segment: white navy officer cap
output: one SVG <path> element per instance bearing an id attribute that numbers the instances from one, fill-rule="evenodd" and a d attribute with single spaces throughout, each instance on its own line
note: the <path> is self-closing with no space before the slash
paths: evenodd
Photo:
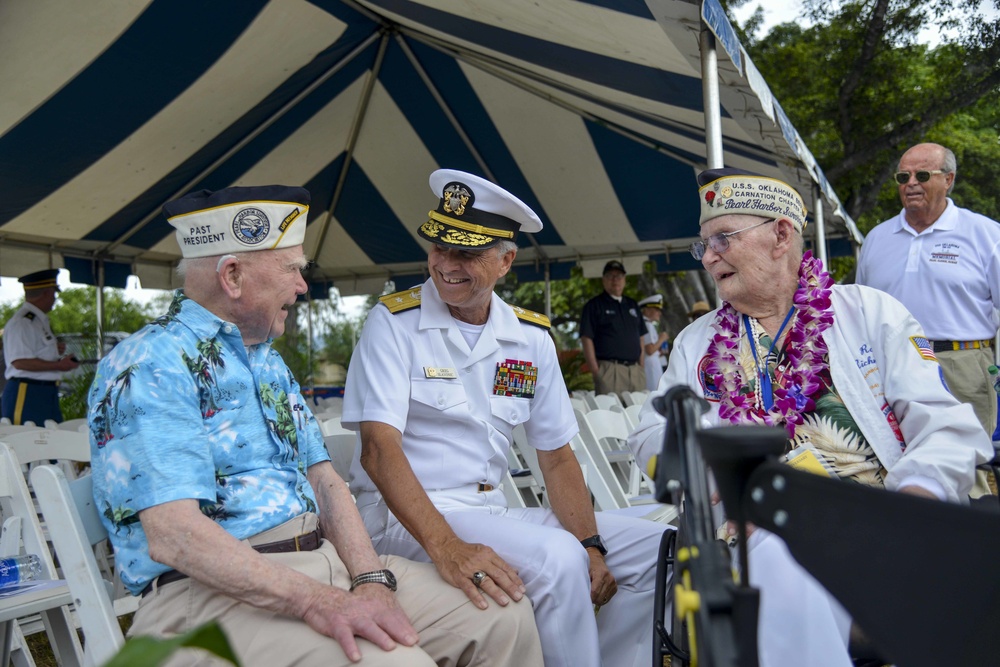
<path id="1" fill-rule="evenodd" d="M 657 294 L 646 297 L 637 303 L 641 307 L 649 307 L 662 309 L 663 297 L 661 294 Z"/>
<path id="2" fill-rule="evenodd" d="M 176 236 L 183 258 L 194 258 L 260 250 L 270 250 L 301 245 L 304 239 L 308 217 L 310 194 L 305 188 L 277 185 L 267 186 L 232 187 L 212 192 L 205 190 L 191 193 L 163 205 L 163 211 L 169 223 L 176 228 Z"/>
<path id="3" fill-rule="evenodd" d="M 473 174 L 451 169 L 439 169 L 432 173 L 429 180 L 431 189 L 440 199 L 437 209 L 429 212 L 429 219 L 417 230 L 420 236 L 434 243 L 465 249 L 482 249 L 491 247 L 505 240 L 513 241 L 519 232 L 534 233 L 542 230 L 542 222 L 532 209 L 516 197 L 494 183 Z"/>

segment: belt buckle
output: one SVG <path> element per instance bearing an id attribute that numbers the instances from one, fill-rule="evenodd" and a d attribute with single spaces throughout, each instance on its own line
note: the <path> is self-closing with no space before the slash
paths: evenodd
<path id="1" fill-rule="evenodd" d="M 294 541 L 295 551 L 297 552 L 301 551 L 300 542 L 300 535 L 296 535 L 293 539 Z"/>

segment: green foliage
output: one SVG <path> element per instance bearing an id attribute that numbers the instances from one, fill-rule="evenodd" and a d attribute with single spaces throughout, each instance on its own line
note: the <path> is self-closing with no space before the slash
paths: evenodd
<path id="1" fill-rule="evenodd" d="M 212 621 L 189 632 L 170 639 L 161 639 L 145 636 L 139 636 L 128 639 L 118 654 L 107 663 L 104 667 L 133 667 L 140 665 L 147 667 L 156 667 L 168 659 L 173 653 L 182 648 L 200 648 L 239 667 L 240 663 L 218 622 Z"/>
<path id="2" fill-rule="evenodd" d="M 91 287 L 69 289 L 62 291 L 55 306 L 49 315 L 53 330 L 57 334 L 78 333 L 92 336 L 96 335 L 97 312 L 96 303 L 96 288 Z M 106 288 L 104 292 L 104 331 L 119 331 L 133 333 L 160 314 L 148 306 L 126 299 L 122 289 Z"/>
<path id="3" fill-rule="evenodd" d="M 956 153 L 960 169 L 953 197 L 958 204 L 997 219 L 1000 212 L 991 169 L 1000 155 L 1000 19 L 987 19 L 980 0 L 971 0 L 959 8 L 950 0 L 804 0 L 804 10 L 812 26 L 785 23 L 774 27 L 764 39 L 756 40 L 757 23 L 744 26 L 748 52 L 830 180 L 849 213 L 864 231 L 899 212 L 901 205 L 891 176 L 904 149 L 926 140 L 946 145 Z M 938 41 L 934 46 L 915 41 L 922 30 L 931 30 Z"/>

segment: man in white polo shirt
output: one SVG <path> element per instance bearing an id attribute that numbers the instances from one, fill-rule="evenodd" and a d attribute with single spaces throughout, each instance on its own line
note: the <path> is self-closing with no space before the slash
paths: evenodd
<path id="1" fill-rule="evenodd" d="M 992 436 L 997 424 L 997 400 L 989 368 L 994 362 L 993 340 L 1000 324 L 996 311 L 1000 306 L 1000 226 L 996 221 L 958 206 L 948 197 L 954 186 L 958 164 L 952 151 L 938 144 L 926 143 L 913 146 L 902 155 L 895 178 L 903 208 L 899 215 L 876 226 L 863 243 L 857 271 L 857 282 L 885 291 L 900 300 L 921 324 L 939 361 L 949 390 L 960 400 L 971 404 L 986 433 Z M 984 472 L 979 474 L 972 496 L 988 493 Z"/>

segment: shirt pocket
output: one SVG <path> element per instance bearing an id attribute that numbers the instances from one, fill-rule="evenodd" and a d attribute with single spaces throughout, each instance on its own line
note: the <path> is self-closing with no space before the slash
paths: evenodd
<path id="1" fill-rule="evenodd" d="M 450 438 L 460 437 L 466 431 L 466 425 L 464 420 L 468 418 L 467 400 L 463 385 L 458 380 L 436 380 L 416 379 L 411 382 L 411 398 L 413 405 L 407 420 L 407 430 L 417 436 L 442 436 Z"/>
<path id="2" fill-rule="evenodd" d="M 529 399 L 515 397 L 501 396 L 490 396 L 491 411 L 495 419 L 508 425 L 508 429 L 512 429 L 516 425 L 526 422 L 530 415 L 530 403 Z"/>

